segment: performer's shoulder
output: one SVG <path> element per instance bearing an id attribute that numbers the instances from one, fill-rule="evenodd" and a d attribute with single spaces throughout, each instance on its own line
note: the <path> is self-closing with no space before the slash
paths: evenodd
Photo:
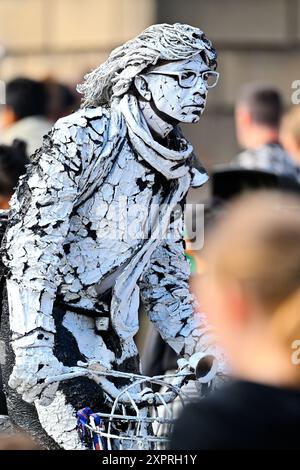
<path id="1" fill-rule="evenodd" d="M 87 128 L 91 126 L 95 128 L 97 125 L 102 124 L 106 122 L 110 119 L 111 112 L 110 108 L 106 107 L 99 107 L 92 108 L 81 108 L 67 116 L 60 118 L 54 125 L 54 129 L 69 128 Z"/>

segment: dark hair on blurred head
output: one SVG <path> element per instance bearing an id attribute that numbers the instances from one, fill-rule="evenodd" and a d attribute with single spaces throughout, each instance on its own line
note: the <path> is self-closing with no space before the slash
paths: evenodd
<path id="1" fill-rule="evenodd" d="M 255 83 L 251 83 L 246 85 L 242 88 L 237 100 L 239 104 L 244 104 L 248 109 L 253 119 L 256 123 L 272 127 L 278 127 L 280 123 L 283 111 L 283 105 L 280 93 L 277 89 L 269 85 Z"/>
<path id="2" fill-rule="evenodd" d="M 23 175 L 26 171 L 26 165 L 30 162 L 26 152 L 26 146 L 25 142 L 16 139 L 11 146 L 4 145 L 0 145 L 0 195 L 8 197 L 12 195 L 13 191 L 16 186 L 21 175 Z"/>
<path id="3" fill-rule="evenodd" d="M 46 89 L 43 83 L 31 79 L 19 77 L 10 81 L 6 85 L 6 105 L 13 110 L 18 120 L 27 117 L 39 115 L 45 115 L 46 111 L 47 97 Z"/>
<path id="4" fill-rule="evenodd" d="M 47 77 L 43 82 L 46 88 L 47 92 L 47 102 L 46 113 L 49 120 L 55 121 L 71 113 L 73 109 L 79 105 L 79 95 L 75 94 L 75 91 L 73 92 L 72 88 L 65 84 L 61 83 L 50 77 Z"/>

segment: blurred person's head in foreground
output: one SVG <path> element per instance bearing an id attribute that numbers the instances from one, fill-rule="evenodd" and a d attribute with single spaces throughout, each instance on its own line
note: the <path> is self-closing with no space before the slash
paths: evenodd
<path id="1" fill-rule="evenodd" d="M 10 199 L 21 175 L 23 175 L 26 171 L 26 165 L 29 161 L 26 151 L 26 145 L 23 141 L 15 140 L 11 146 L 4 145 L 0 145 L 0 209 L 8 209 Z"/>
<path id="2" fill-rule="evenodd" d="M 250 195 L 245 195 L 235 201 L 219 219 L 210 233 L 203 253 L 206 271 L 198 284 L 199 296 L 210 321 L 216 328 L 223 346 L 228 354 L 235 376 L 251 381 L 282 385 L 300 386 L 300 369 L 292 363 L 293 348 L 300 339 L 300 200 L 298 196 L 285 195 L 284 193 L 259 191 Z"/>
<path id="3" fill-rule="evenodd" d="M 12 434 L 2 434 L 0 437 L 0 451 L 5 450 L 17 451 L 22 450 L 43 450 L 27 435 L 22 433 Z"/>
<path id="4" fill-rule="evenodd" d="M 299 166 L 300 164 L 300 106 L 295 106 L 288 111 L 283 117 L 280 132 L 280 140 L 282 144 L 285 149 L 294 159 Z"/>
<path id="5" fill-rule="evenodd" d="M 43 83 L 38 81 L 23 77 L 19 77 L 9 81 L 6 85 L 6 103 L 2 110 L 2 127 L 9 127 L 15 123 L 25 118 L 35 116 L 44 116 L 46 112 L 47 96 L 46 89 Z"/>
<path id="6" fill-rule="evenodd" d="M 282 98 L 277 90 L 271 86 L 264 84 L 254 83 L 250 83 L 243 86 L 238 96 L 235 108 L 235 116 L 237 140 L 240 146 L 245 149 L 256 149 L 264 145 L 278 141 L 279 128 L 283 110 Z"/>

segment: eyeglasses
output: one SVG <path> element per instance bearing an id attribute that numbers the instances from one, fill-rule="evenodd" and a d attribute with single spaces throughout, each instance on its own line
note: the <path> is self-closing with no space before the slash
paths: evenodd
<path id="1" fill-rule="evenodd" d="M 192 88 L 197 82 L 200 76 L 207 88 L 213 88 L 217 85 L 219 78 L 219 73 L 215 71 L 211 71 L 209 70 L 202 72 L 198 74 L 192 71 L 178 72 L 167 72 L 155 70 L 147 73 L 152 74 L 156 74 L 160 75 L 173 76 L 177 78 L 179 83 L 181 87 L 186 88 Z"/>

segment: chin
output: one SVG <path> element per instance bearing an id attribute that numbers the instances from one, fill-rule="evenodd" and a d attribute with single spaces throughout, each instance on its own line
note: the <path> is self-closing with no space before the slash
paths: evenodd
<path id="1" fill-rule="evenodd" d="M 200 119 L 202 112 L 198 112 L 200 113 L 193 113 L 189 115 L 181 117 L 180 122 L 187 123 L 197 123 Z"/>

